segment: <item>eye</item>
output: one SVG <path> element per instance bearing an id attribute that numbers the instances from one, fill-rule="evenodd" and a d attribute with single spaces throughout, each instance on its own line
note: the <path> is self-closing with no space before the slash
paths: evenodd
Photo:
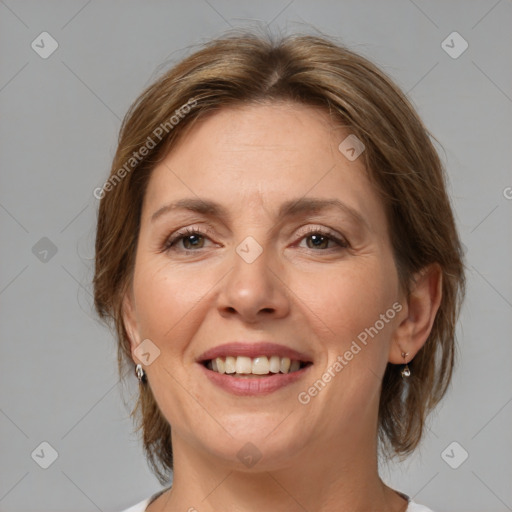
<path id="1" fill-rule="evenodd" d="M 207 227 L 203 230 L 196 227 L 188 227 L 174 233 L 165 240 L 162 250 L 166 252 L 175 251 L 194 252 L 205 248 L 206 241 L 210 240 L 207 235 L 211 232 Z M 325 228 L 315 227 L 311 227 L 302 233 L 300 241 L 306 240 L 307 248 L 321 251 L 349 248 L 350 244 L 342 237 L 331 231 Z"/>
<path id="2" fill-rule="evenodd" d="M 307 247 L 313 249 L 327 250 L 330 249 L 336 249 L 336 247 L 329 247 L 329 242 L 332 242 L 340 248 L 349 248 L 350 246 L 348 242 L 343 238 L 324 228 L 312 227 L 307 230 L 302 236 L 301 241 L 306 240 Z M 308 244 L 308 240 L 312 242 Z"/>
<path id="3" fill-rule="evenodd" d="M 186 251 L 192 251 L 204 248 L 204 243 L 207 238 L 206 235 L 208 230 L 203 231 L 194 227 L 192 228 L 187 228 L 178 231 L 169 237 L 165 242 L 163 250 L 167 251 L 184 249 Z M 183 247 L 176 247 L 182 242 L 183 242 Z"/>

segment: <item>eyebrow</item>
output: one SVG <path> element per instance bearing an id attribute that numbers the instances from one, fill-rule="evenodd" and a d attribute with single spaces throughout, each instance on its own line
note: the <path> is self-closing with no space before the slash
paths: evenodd
<path id="1" fill-rule="evenodd" d="M 369 228 L 369 225 L 364 217 L 358 211 L 337 199 L 311 198 L 302 197 L 301 198 L 289 200 L 281 204 L 278 213 L 278 218 L 285 218 L 314 213 L 320 213 L 329 209 L 339 209 L 359 225 L 363 225 Z M 151 218 L 151 222 L 155 221 L 160 217 L 170 212 L 178 210 L 185 210 L 213 217 L 217 217 L 229 220 L 230 216 L 226 208 L 215 201 L 197 198 L 183 198 L 164 205 L 152 214 Z"/>

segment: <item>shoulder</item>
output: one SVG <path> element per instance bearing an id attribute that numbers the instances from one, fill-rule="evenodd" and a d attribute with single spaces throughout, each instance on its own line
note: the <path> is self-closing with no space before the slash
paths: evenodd
<path id="1" fill-rule="evenodd" d="M 155 496 L 146 499 L 138 503 L 121 512 L 146 512 L 146 509 L 152 500 Z M 406 512 L 433 512 L 432 510 L 424 506 L 411 501 L 410 501 Z"/>
<path id="2" fill-rule="evenodd" d="M 433 512 L 432 510 L 422 505 L 415 503 L 412 501 L 410 501 L 407 509 L 406 512 Z"/>
<path id="3" fill-rule="evenodd" d="M 121 512 L 145 512 L 147 507 L 149 504 L 152 498 L 148 498 L 138 503 L 123 511 Z"/>
<path id="4" fill-rule="evenodd" d="M 129 508 L 122 511 L 123 512 L 146 512 L 147 507 L 155 500 L 161 495 L 165 492 L 171 488 L 165 488 L 155 493 L 148 498 L 134 505 Z"/>

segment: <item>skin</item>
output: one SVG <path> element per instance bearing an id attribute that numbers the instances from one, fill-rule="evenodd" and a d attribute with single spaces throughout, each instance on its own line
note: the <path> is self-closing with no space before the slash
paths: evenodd
<path id="1" fill-rule="evenodd" d="M 200 121 L 152 173 L 144 200 L 132 287 L 125 298 L 124 321 L 131 340 L 134 363 L 140 362 L 133 352 L 144 339 L 151 339 L 161 353 L 145 370 L 156 401 L 171 426 L 175 465 L 173 487 L 148 506 L 148 512 L 196 511 L 364 511 L 396 512 L 406 510 L 407 502 L 380 480 L 377 469 L 377 416 L 381 380 L 388 363 L 403 364 L 402 350 L 411 361 L 428 337 L 441 297 L 441 274 L 436 264 L 423 270 L 408 300 L 399 286 L 383 203 L 369 182 L 361 158 L 351 162 L 337 148 L 350 132 L 334 126 L 325 112 L 311 107 L 286 102 L 226 108 Z M 209 382 L 195 361 L 206 350 L 232 340 L 252 341 L 269 340 L 309 354 L 314 362 L 304 378 L 267 396 L 233 396 Z M 358 335 L 377 321 L 396 302 L 403 307 L 307 405 L 298 402 L 298 394 L 308 389 L 351 345 Z M 283 201 L 302 198 L 338 199 L 361 214 L 366 224 L 355 224 L 346 213 L 333 209 L 285 218 L 275 216 Z M 190 197 L 216 201 L 228 209 L 228 219 L 182 210 L 171 211 L 151 221 L 152 214 L 171 201 Z M 254 262 L 248 264 L 234 249 L 250 235 L 264 250 Z M 263 456 L 251 469 L 242 464 L 236 453 L 250 441 Z M 185 227 L 198 227 L 205 235 L 180 239 L 167 251 L 163 248 L 169 236 Z M 331 238 L 313 238 L 307 229 L 323 228 L 348 241 L 349 247 L 341 247 Z"/>

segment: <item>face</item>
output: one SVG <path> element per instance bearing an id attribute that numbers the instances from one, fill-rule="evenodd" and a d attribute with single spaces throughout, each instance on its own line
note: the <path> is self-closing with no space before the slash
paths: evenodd
<path id="1" fill-rule="evenodd" d="M 295 457 L 346 450 L 375 436 L 380 384 L 401 317 L 401 297 L 383 204 L 367 178 L 361 157 L 351 162 L 337 147 L 351 133 L 333 126 L 327 114 L 312 107 L 285 103 L 227 108 L 200 121 L 152 173 L 144 199 L 132 289 L 126 299 L 125 322 L 132 341 L 132 355 L 141 341 L 150 339 L 150 363 L 144 365 L 154 397 L 172 427 L 173 445 L 230 466 L 245 467 L 239 449 L 262 455 L 258 468 L 278 468 L 292 463 Z"/>

